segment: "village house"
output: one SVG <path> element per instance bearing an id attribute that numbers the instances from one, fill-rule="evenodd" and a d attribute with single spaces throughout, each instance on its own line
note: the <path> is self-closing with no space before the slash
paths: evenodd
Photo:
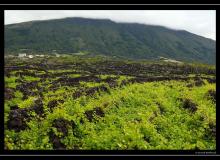
<path id="1" fill-rule="evenodd" d="M 55 54 L 56 57 L 60 57 L 60 55 L 59 54 Z"/>
<path id="2" fill-rule="evenodd" d="M 33 58 L 35 56 L 31 55 L 28 55 L 28 58 Z"/>
<path id="3" fill-rule="evenodd" d="M 165 62 L 169 62 L 174 63 L 183 64 L 183 62 L 172 59 L 167 58 L 163 57 L 160 56 L 159 59 Z"/>
<path id="4" fill-rule="evenodd" d="M 25 53 L 19 53 L 18 57 L 20 58 L 25 57 L 28 55 Z"/>
<path id="5" fill-rule="evenodd" d="M 44 55 L 38 55 L 37 53 L 36 57 L 44 57 Z"/>

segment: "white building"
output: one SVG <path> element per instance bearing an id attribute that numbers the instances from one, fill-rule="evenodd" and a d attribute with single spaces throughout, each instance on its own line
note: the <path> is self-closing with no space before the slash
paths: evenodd
<path id="1" fill-rule="evenodd" d="M 28 55 L 28 58 L 33 58 L 35 56 L 31 55 Z"/>
<path id="2" fill-rule="evenodd" d="M 37 55 L 39 54 L 35 55 L 35 57 L 44 57 L 44 55 Z"/>
<path id="3" fill-rule="evenodd" d="M 174 63 L 183 64 L 183 62 L 175 60 L 176 59 L 171 59 L 163 57 L 159 57 L 159 59 L 165 62 L 169 62 Z"/>
<path id="4" fill-rule="evenodd" d="M 21 58 L 22 57 L 26 57 L 27 56 L 26 53 L 21 53 L 17 56 Z"/>
<path id="5" fill-rule="evenodd" d="M 56 57 L 60 57 L 60 55 L 56 53 L 56 55 L 55 53 Z"/>

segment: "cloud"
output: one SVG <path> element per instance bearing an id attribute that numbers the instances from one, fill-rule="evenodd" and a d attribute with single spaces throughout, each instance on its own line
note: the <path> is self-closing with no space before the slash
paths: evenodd
<path id="1" fill-rule="evenodd" d="M 9 24 L 22 22 L 34 20 L 41 20 L 54 19 L 68 17 L 78 17 L 93 18 L 97 18 L 101 19 L 104 18 L 110 19 L 117 22 L 133 22 L 138 23 L 149 24 L 160 25 L 175 29 L 179 29 L 186 30 L 193 33 L 216 40 L 216 10 L 5 10 L 5 24 Z"/>

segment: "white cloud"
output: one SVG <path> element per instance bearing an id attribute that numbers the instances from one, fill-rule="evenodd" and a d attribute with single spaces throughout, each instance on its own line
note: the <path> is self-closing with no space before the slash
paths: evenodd
<path id="1" fill-rule="evenodd" d="M 135 22 L 139 23 L 160 25 L 176 29 L 181 29 L 209 38 L 216 40 L 216 10 L 5 10 L 5 24 L 9 24 L 22 22 L 34 20 L 43 20 L 60 18 L 69 17 L 75 17 L 98 18 L 107 18 L 117 22 Z"/>

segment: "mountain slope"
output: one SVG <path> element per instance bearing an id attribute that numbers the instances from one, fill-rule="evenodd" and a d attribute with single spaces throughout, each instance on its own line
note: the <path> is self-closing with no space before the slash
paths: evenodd
<path id="1" fill-rule="evenodd" d="M 96 19 L 76 18 L 64 18 L 66 19 L 61 19 L 41 21 L 35 21 L 9 25 L 5 25 L 5 53 L 17 53 L 21 49 L 26 48 L 36 52 L 51 52 L 52 50 L 56 50 L 60 53 L 76 53 L 82 51 L 92 54 L 103 54 L 109 56 L 114 56 L 138 59 L 154 59 L 160 56 L 185 61 L 193 61 L 212 64 L 215 64 L 216 53 L 215 48 L 215 41 L 181 30 L 173 30 L 160 26 L 146 25 L 134 23 L 118 23 L 105 19 L 100 20 Z"/>

